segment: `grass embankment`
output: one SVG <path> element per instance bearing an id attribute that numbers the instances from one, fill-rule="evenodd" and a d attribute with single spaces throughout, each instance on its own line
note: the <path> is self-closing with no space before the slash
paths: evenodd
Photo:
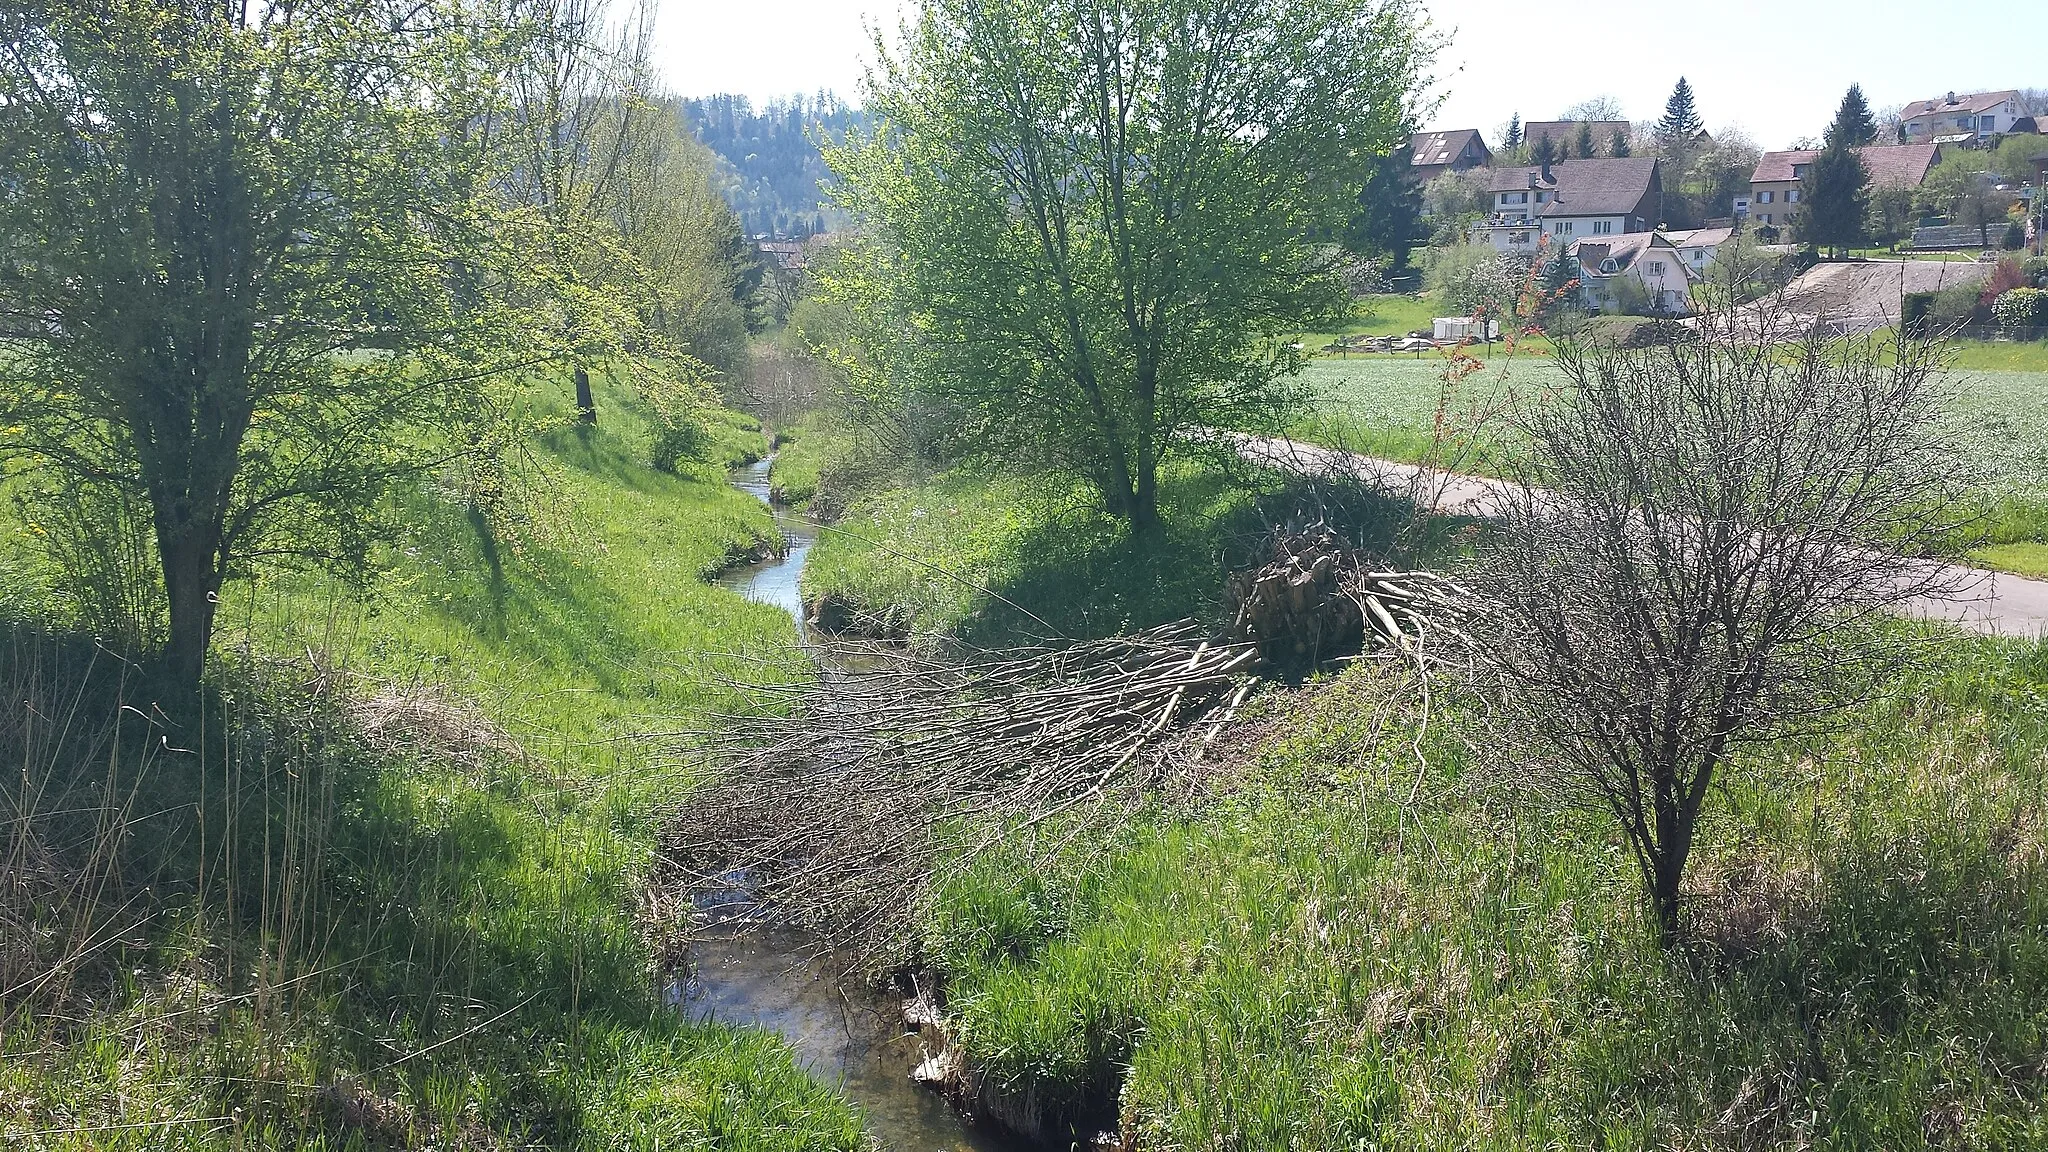
<path id="1" fill-rule="evenodd" d="M 1134 542 L 1122 521 L 1104 511 L 1093 493 L 1059 481 L 993 477 L 964 469 L 858 497 L 847 516 L 813 547 L 803 583 L 807 602 L 829 595 L 850 604 L 886 633 L 996 643 L 1022 636 L 1078 638 L 1100 636 L 1190 616 L 1214 616 L 1228 570 L 1255 562 L 1271 514 L 1294 506 L 1280 480 L 1191 461 L 1168 467 L 1161 477 L 1162 531 L 1156 539 Z M 1326 494 L 1353 503 L 1353 515 L 1392 517 L 1394 511 L 1351 494 Z"/>
<path id="2" fill-rule="evenodd" d="M 1076 844 L 1062 867 L 1031 873 L 992 858 L 945 892 L 932 934 L 964 1045 L 987 1075 L 1013 1092 L 1084 1108 L 1117 1099 L 1140 1147 L 1335 1148 L 1372 1147 L 2039 1147 L 2048 1137 L 2048 1088 L 2038 1076 L 2048 1005 L 2048 649 L 1967 641 L 1932 672 L 1881 685 L 1836 738 L 1751 758 L 1729 776 L 1692 867 L 1699 944 L 1666 955 L 1636 900 L 1639 883 L 1608 818 L 1520 792 L 1474 716 L 1439 713 L 1419 735 L 1412 686 L 1389 668 L 1363 666 L 1285 704 L 1223 803 L 1196 818 L 1155 820 L 1114 845 Z"/>
<path id="3" fill-rule="evenodd" d="M 2048 1022 L 2048 647 L 1954 638 L 1937 665 L 1877 685 L 1834 734 L 1747 757 L 1717 793 L 1692 870 L 1694 945 L 1666 954 L 1638 899 L 1639 881 L 1609 817 L 1525 790 L 1477 711 L 1439 689 L 1426 729 L 1416 687 L 1399 666 L 1362 665 L 1295 695 L 1271 694 L 1209 806 L 1156 811 L 1110 842 L 1081 838 L 1050 869 L 990 856 L 943 890 L 928 935 L 930 957 L 945 973 L 956 1036 L 983 1076 L 1050 1114 L 1121 1115 L 1139 1147 L 2016 1147 L 2048 1143 L 2048 1086 L 2038 1073 Z M 1007 609 L 933 580 L 916 559 L 982 566 L 996 587 L 1084 590 L 1106 578 L 1109 537 L 1050 530 L 1062 520 L 1027 491 L 961 476 L 860 506 L 848 524 L 890 545 L 845 554 L 869 589 L 970 633 Z M 1185 604 L 1209 601 L 1222 563 L 1204 563 L 1176 595 Z M 1223 521 L 1183 498 L 1173 513 L 1190 539 Z M 1074 613 L 1064 618 L 1097 634 L 1145 613 Z"/>
<path id="4" fill-rule="evenodd" d="M 704 576 L 772 531 L 766 511 L 722 482 L 725 463 L 764 446 L 748 420 L 724 416 L 710 438 L 715 459 L 668 476 L 648 468 L 649 433 L 627 396 L 603 390 L 598 428 L 562 428 L 541 446 L 560 474 L 548 497 L 557 534 L 513 543 L 425 491 L 411 499 L 367 601 L 319 577 L 273 575 L 236 590 L 223 606 L 217 687 L 202 731 L 148 728 L 148 699 L 104 655 L 16 628 L 1 669 L 15 689 L 39 675 L 50 715 L 34 733 L 0 732 L 31 749 L 0 794 L 12 810 L 0 851 L 50 898 L 26 904 L 50 955 L 0 949 L 16 967 L 84 951 L 52 986 L 8 988 L 0 1034 L 0 1143 L 25 1148 L 463 1147 L 855 1149 L 864 1141 L 857 1112 L 797 1067 L 779 1040 L 755 1031 L 686 1024 L 660 1002 L 650 938 L 666 919 L 639 888 L 661 812 L 680 785 L 662 738 L 686 711 L 718 699 L 720 666 L 787 649 L 788 617 L 704 584 Z M 6 548 L 7 589 L 42 611 L 56 603 L 16 538 Z M 119 741 L 100 738 L 125 715 Z"/>

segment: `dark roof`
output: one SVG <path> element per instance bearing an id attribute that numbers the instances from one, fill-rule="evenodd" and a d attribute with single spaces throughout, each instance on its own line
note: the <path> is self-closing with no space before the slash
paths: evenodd
<path id="1" fill-rule="evenodd" d="M 1613 121 L 1567 121 L 1529 122 L 1523 125 L 1523 137 L 1525 144 L 1533 145 L 1538 138 L 1548 136 L 1558 143 L 1569 144 L 1575 142 L 1580 123 L 1591 123 L 1594 140 L 1601 146 L 1607 145 L 1615 131 L 1630 132 L 1633 128 L 1631 122 L 1624 120 Z"/>
<path id="2" fill-rule="evenodd" d="M 1463 155 L 1468 146 L 1476 142 L 1478 154 L 1482 159 L 1490 155 L 1477 129 L 1461 129 L 1415 133 L 1410 138 L 1409 145 L 1414 166 L 1433 166 L 1453 164 Z"/>
<path id="3" fill-rule="evenodd" d="M 1856 151 L 1870 175 L 1872 186 L 1914 189 L 1923 183 L 1927 173 L 1939 159 L 1940 144 L 1916 144 L 1858 147 Z M 1751 183 L 1786 182 L 1796 180 L 1795 165 L 1811 164 L 1819 154 L 1818 150 L 1803 149 L 1764 153 L 1752 174 Z"/>
<path id="4" fill-rule="evenodd" d="M 1555 191 L 1557 197 L 1535 209 L 1534 216 L 1625 215 L 1635 210 L 1649 192 L 1657 172 L 1657 159 L 1650 157 L 1567 159 L 1550 165 L 1551 180 L 1543 181 L 1541 168 L 1532 166 L 1489 169 L 1489 190 L 1494 192 L 1513 191 L 1530 188 L 1532 176 L 1538 181 L 1532 186 Z"/>
<path id="5" fill-rule="evenodd" d="M 1918 101 L 1907 105 L 1899 114 L 1901 119 L 1911 119 L 1919 116 L 1949 114 L 1973 114 L 2018 96 L 2016 89 L 1990 92 L 1954 94 L 1953 102 L 1946 96 L 1937 99 Z"/>

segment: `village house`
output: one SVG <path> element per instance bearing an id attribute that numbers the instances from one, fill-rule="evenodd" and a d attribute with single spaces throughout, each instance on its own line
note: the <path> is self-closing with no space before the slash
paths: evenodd
<path id="1" fill-rule="evenodd" d="M 1477 129 L 1462 129 L 1416 133 L 1410 137 L 1409 146 L 1414 173 L 1420 182 L 1427 183 L 1449 171 L 1463 171 L 1489 164 L 1493 156 Z"/>
<path id="2" fill-rule="evenodd" d="M 1733 199 L 1733 216 L 1759 225 L 1788 230 L 1797 218 L 1802 191 L 1802 180 L 1820 153 L 1815 149 L 1765 152 L 1752 174 L 1749 194 Z M 1930 143 L 1861 147 L 1855 150 L 1870 175 L 1871 187 L 1917 189 L 1942 157 L 1944 144 Z"/>
<path id="3" fill-rule="evenodd" d="M 1669 230 L 1658 233 L 1663 241 L 1670 246 L 1693 280 L 1697 281 L 1712 264 L 1721 246 L 1732 239 L 1736 231 L 1732 226 L 1688 230 Z"/>
<path id="4" fill-rule="evenodd" d="M 1579 261 L 1580 299 L 1588 311 L 1616 311 L 1625 307 L 1631 294 L 1640 294 L 1640 304 L 1652 313 L 1679 314 L 1689 310 L 1690 290 L 1696 278 L 1677 249 L 1663 234 L 1645 231 L 1600 238 L 1585 238 L 1573 242 L 1566 253 Z"/>
<path id="5" fill-rule="evenodd" d="M 1550 165 L 1488 169 L 1490 213 L 1473 225 L 1472 238 L 1502 251 L 1534 251 L 1545 235 L 1555 244 L 1568 244 L 1577 239 L 1651 231 L 1661 216 L 1661 174 L 1657 159 L 1630 157 L 1558 161 Z"/>
<path id="6" fill-rule="evenodd" d="M 1907 142 L 1956 142 L 1978 139 L 2013 131 L 2019 116 L 2016 90 L 1958 94 L 1950 91 L 1944 98 L 1919 101 L 1906 106 L 1899 114 Z"/>

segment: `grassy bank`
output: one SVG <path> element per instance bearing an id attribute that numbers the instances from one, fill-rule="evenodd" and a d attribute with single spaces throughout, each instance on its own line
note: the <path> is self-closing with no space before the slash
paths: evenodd
<path id="1" fill-rule="evenodd" d="M 1156 538 L 1136 540 L 1086 487 L 1055 480 L 991 476 L 962 468 L 916 483 L 867 492 L 815 546 L 803 581 L 806 600 L 836 596 L 894 633 L 995 643 L 1022 636 L 1092 638 L 1191 616 L 1212 619 L 1221 609 L 1223 579 L 1232 569 L 1254 563 L 1271 522 L 1325 510 L 1379 534 L 1390 531 L 1398 512 L 1389 504 L 1353 491 L 1320 491 L 1270 474 L 1188 460 L 1166 469 L 1161 478 L 1162 530 Z"/>
<path id="2" fill-rule="evenodd" d="M 1418 687 L 1402 666 L 1363 664 L 1294 694 L 1269 693 L 1217 775 L 1207 803 L 1152 811 L 1109 839 L 1073 839 L 1051 867 L 994 854 L 946 885 L 926 934 L 929 958 L 944 972 L 957 1042 L 991 1084 L 1047 1113 L 1121 1122 L 1140 1148 L 1579 1147 L 2037 1147 L 2048 1145 L 2048 1088 L 2037 1074 L 2048 1004 L 2048 646 L 1950 637 L 1933 664 L 1875 685 L 1835 732 L 1747 757 L 1716 796 L 1693 864 L 1691 944 L 1666 954 L 1638 898 L 1640 882 L 1609 817 L 1530 790 L 1477 709 L 1439 682 L 1426 728 Z M 835 545 L 869 592 L 972 631 L 1005 611 L 978 594 L 932 582 L 917 559 L 982 566 L 995 589 L 1086 589 L 1101 583 L 1114 547 L 1089 543 L 1043 494 L 961 474 L 862 505 L 848 524 L 889 544 L 889 550 Z M 1220 561 L 1156 604 L 1161 612 L 1211 599 Z M 1228 522 L 1183 497 L 1177 515 L 1187 527 Z M 1144 611 L 1071 615 L 1099 630 Z"/>
<path id="3" fill-rule="evenodd" d="M 540 446 L 556 477 L 544 496 L 551 531 L 504 537 L 423 489 L 409 498 L 367 596 L 317 576 L 268 573 L 224 602 L 215 695 L 198 730 L 153 728 L 145 685 L 89 646 L 16 626 L 2 656 L 9 687 L 47 701 L 41 728 L 5 733 L 30 752 L 3 796 L 16 819 L 0 842 L 49 891 L 25 905 L 50 955 L 7 954 L 8 963 L 61 967 L 61 982 L 9 988 L 0 1030 L 0 1143 L 27 1148 L 457 1147 L 856 1149 L 864 1142 L 859 1114 L 797 1067 L 779 1040 L 754 1031 L 686 1024 L 662 1003 L 655 973 L 674 914 L 641 891 L 655 827 L 680 786 L 669 736 L 690 712 L 723 696 L 722 673 L 805 675 L 776 656 L 792 637 L 787 616 L 706 585 L 703 578 L 772 530 L 764 510 L 723 483 L 725 464 L 766 447 L 751 420 L 720 415 L 702 461 L 666 475 L 648 467 L 651 433 L 626 395 L 599 393 L 600 426 L 562 428 Z M 14 534 L 4 567 L 8 588 L 50 609 L 61 607 Z"/>
<path id="4" fill-rule="evenodd" d="M 2048 1016 L 2048 808 L 2042 800 L 2048 745 L 2048 648 L 1960 644 L 1938 669 L 1883 685 L 1838 737 L 1743 763 L 1718 805 L 1693 872 L 1698 944 L 1676 957 L 1659 952 L 1636 897 L 1638 882 L 1607 819 L 1502 788 L 1515 770 L 1490 758 L 1475 716 L 1439 716 L 1417 751 L 1413 686 L 1391 669 L 1360 667 L 1281 707 L 1223 803 L 1198 819 L 1156 821 L 1115 845 L 1078 845 L 1062 869 L 1026 875 L 994 859 L 950 890 L 932 934 L 967 1050 L 1009 1090 L 1086 1105 L 1113 1091 L 1142 1146 L 1277 1148 L 1428 1147 L 2040 1147 L 2048 1092 L 2035 1072 Z"/>

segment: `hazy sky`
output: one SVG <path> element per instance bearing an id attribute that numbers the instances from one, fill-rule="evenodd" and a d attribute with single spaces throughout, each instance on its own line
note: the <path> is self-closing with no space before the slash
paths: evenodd
<path id="1" fill-rule="evenodd" d="M 1644 3 L 1627 0 L 1577 0 L 1540 6 L 1496 0 L 1438 0 L 1427 8 L 1449 40 L 1436 68 L 1441 106 L 1426 127 L 1479 127 L 1490 139 L 1512 111 L 1527 119 L 1551 119 L 1572 103 L 1602 94 L 1616 97 L 1632 120 L 1655 119 L 1678 74 L 1687 75 L 1709 128 L 1740 126 L 1766 147 L 1783 147 L 1796 136 L 1819 134 L 1848 84 L 1859 81 L 1874 108 L 1959 91 L 2048 86 L 2048 56 L 2040 52 L 2048 22 L 2022 33 L 2024 5 L 1958 12 L 1953 20 L 1906 0 L 1721 0 L 1711 3 Z M 657 40 L 658 59 L 668 83 L 682 95 L 740 92 L 756 100 L 828 88 L 854 101 L 868 48 L 862 19 L 893 27 L 904 0 L 665 0 Z"/>

